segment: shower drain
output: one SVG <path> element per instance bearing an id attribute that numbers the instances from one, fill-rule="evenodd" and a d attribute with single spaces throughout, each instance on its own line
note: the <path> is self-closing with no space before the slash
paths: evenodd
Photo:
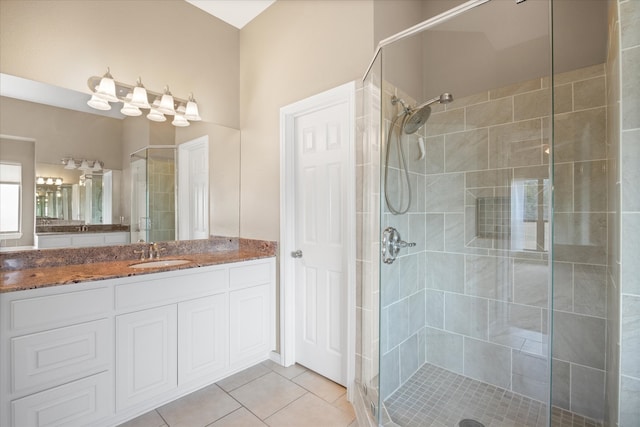
<path id="1" fill-rule="evenodd" d="M 471 419 L 464 419 L 459 422 L 458 426 L 461 427 L 486 427 L 481 422 Z"/>

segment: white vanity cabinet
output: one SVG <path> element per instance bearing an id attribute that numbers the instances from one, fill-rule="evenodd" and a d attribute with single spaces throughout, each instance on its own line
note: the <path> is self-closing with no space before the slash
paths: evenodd
<path id="1" fill-rule="evenodd" d="M 77 233 L 61 233 L 35 234 L 35 245 L 38 249 L 55 248 L 80 247 L 88 247 L 127 244 L 130 242 L 130 233 L 125 231 L 109 232 L 93 233 L 89 232 Z"/>
<path id="2" fill-rule="evenodd" d="M 175 271 L 0 294 L 0 426 L 25 427 L 48 425 L 78 425 L 109 426 L 116 425 L 268 358 L 275 345 L 275 258 L 257 260 Z"/>

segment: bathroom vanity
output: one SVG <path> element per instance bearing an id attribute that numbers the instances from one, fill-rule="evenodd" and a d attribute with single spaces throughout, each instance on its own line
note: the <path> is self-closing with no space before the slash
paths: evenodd
<path id="1" fill-rule="evenodd" d="M 155 272 L 151 269 L 135 275 L 98 280 L 74 279 L 77 283 L 0 293 L 0 342 L 1 426 L 21 427 L 48 425 L 75 425 L 114 426 L 268 358 L 275 347 L 275 257 L 271 256 L 250 260 L 203 265 L 199 256 L 197 268 L 181 265 L 178 270 Z M 130 268 L 136 261 L 118 261 L 118 268 Z"/>

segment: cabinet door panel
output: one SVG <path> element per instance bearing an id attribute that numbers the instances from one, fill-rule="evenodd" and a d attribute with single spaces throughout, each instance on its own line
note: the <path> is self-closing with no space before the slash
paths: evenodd
<path id="1" fill-rule="evenodd" d="M 11 403 L 12 413 L 12 426 L 17 427 L 66 426 L 79 426 L 92 425 L 93 422 L 110 415 L 112 411 L 112 403 L 111 380 L 108 371 L 16 400 Z"/>
<path id="2" fill-rule="evenodd" d="M 226 294 L 219 294 L 213 296 L 186 301 L 178 305 L 178 331 L 179 351 L 178 380 L 179 384 L 212 376 L 226 368 L 228 364 L 227 359 L 228 339 L 227 300 Z"/>
<path id="3" fill-rule="evenodd" d="M 262 285 L 230 292 L 230 363 L 239 365 L 246 361 L 268 355 L 271 345 L 271 336 L 270 336 L 272 317 L 269 290 L 269 285 Z"/>
<path id="4" fill-rule="evenodd" d="M 132 406 L 152 397 L 177 387 L 177 305 L 170 305 L 117 316 L 116 321 L 116 382 L 117 410 Z"/>

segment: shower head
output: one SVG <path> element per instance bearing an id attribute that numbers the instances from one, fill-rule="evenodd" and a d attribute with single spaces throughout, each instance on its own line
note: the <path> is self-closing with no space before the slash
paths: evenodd
<path id="1" fill-rule="evenodd" d="M 406 134 L 412 134 L 419 130 L 426 122 L 430 116 L 431 112 L 430 105 L 436 103 L 447 104 L 453 101 L 453 95 L 446 92 L 439 96 L 429 100 L 416 107 L 409 109 L 408 114 L 405 119 L 403 129 Z"/>
<path id="2" fill-rule="evenodd" d="M 431 112 L 431 107 L 427 105 L 422 106 L 422 107 L 410 110 L 409 114 L 405 117 L 403 129 L 406 134 L 412 134 L 419 130 L 426 122 L 430 116 Z"/>

